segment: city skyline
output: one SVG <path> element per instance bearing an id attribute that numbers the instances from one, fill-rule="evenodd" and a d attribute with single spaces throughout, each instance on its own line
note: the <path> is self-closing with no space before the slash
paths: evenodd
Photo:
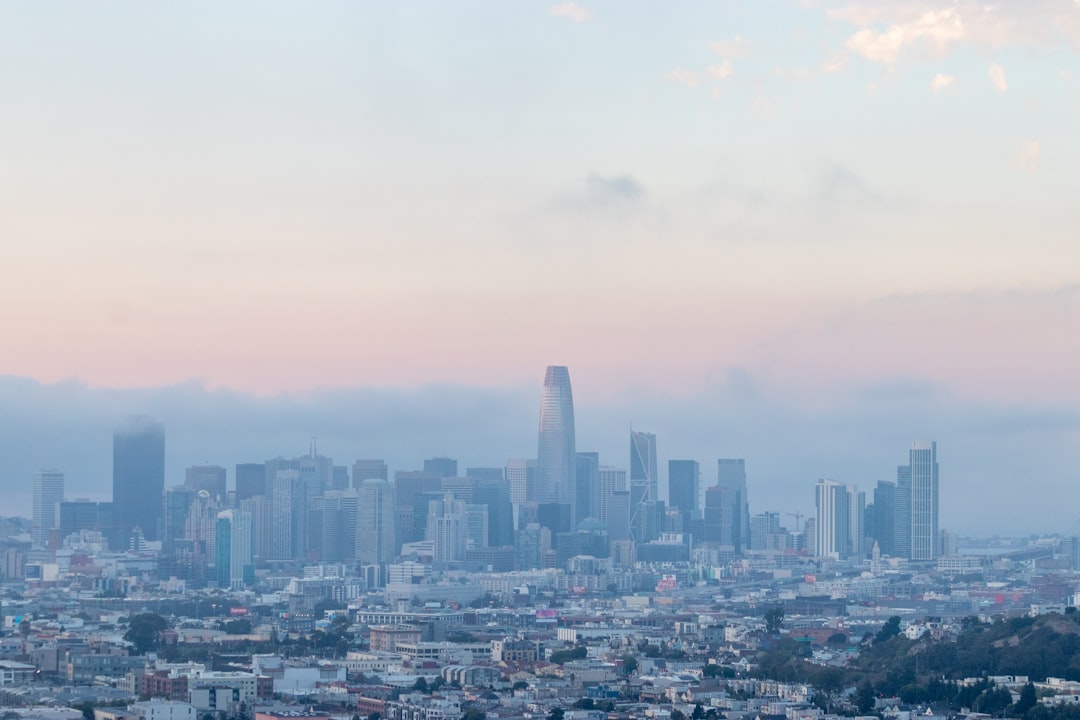
<path id="1" fill-rule="evenodd" d="M 896 456 L 896 447 L 910 444 L 910 436 L 929 433 L 899 433 L 892 426 L 865 449 L 849 448 L 834 458 L 827 447 L 815 447 L 812 454 L 795 442 L 780 450 L 768 433 L 755 437 L 741 428 L 729 444 L 701 438 L 702 427 L 673 425 L 669 422 L 649 423 L 656 430 L 663 447 L 673 449 L 660 455 L 660 466 L 666 469 L 668 459 L 694 459 L 706 468 L 714 462 L 709 456 L 737 454 L 746 456 L 754 467 L 750 483 L 751 499 L 758 490 L 777 500 L 770 510 L 807 513 L 813 509 L 813 494 L 805 489 L 818 477 L 832 477 L 870 489 L 878 481 L 895 479 Z M 444 424 L 414 420 L 412 432 L 387 434 L 385 417 L 374 418 L 370 428 L 381 428 L 381 438 L 361 444 L 340 434 L 342 429 L 355 428 L 355 418 L 320 419 L 317 424 L 330 453 L 346 464 L 379 451 L 394 471 L 419 467 L 423 457 L 435 454 L 456 455 L 464 466 L 502 466 L 509 457 L 531 457 L 526 418 L 516 416 L 516 427 L 508 427 L 505 407 L 485 414 L 489 421 L 475 428 L 479 433 L 457 434 L 455 420 L 447 417 Z M 281 419 L 267 425 L 264 417 L 255 424 L 260 440 L 254 444 L 243 434 L 225 428 L 206 434 L 200 429 L 224 421 L 233 429 L 255 419 L 250 413 L 221 415 L 187 404 L 187 419 L 166 413 L 179 432 L 171 433 L 171 444 L 179 443 L 179 454 L 169 450 L 166 486 L 184 484 L 189 469 L 218 464 L 226 467 L 233 485 L 234 466 L 293 452 L 305 440 L 281 430 L 294 424 Z M 979 504 L 973 493 L 986 486 L 982 468 L 997 466 L 1000 457 L 1015 458 L 1016 454 L 996 455 L 997 443 L 989 447 L 973 446 L 975 454 L 958 458 L 955 453 L 964 451 L 964 444 L 950 442 L 950 481 L 943 490 L 940 505 L 947 516 L 957 519 L 948 528 L 963 534 L 982 535 L 1004 532 L 1072 532 L 1076 521 L 1066 508 L 1034 492 L 1013 505 L 1033 507 L 1031 520 L 1011 511 L 994 515 L 997 505 L 987 501 L 978 523 L 962 507 Z M 53 429 L 24 422 L 22 432 L 36 435 L 23 448 L 18 431 L 6 439 L 20 446 L 18 452 L 5 453 L 28 469 L 16 479 L 11 508 L 24 507 L 20 514 L 30 516 L 30 477 L 43 467 L 56 466 L 67 478 L 67 496 L 109 500 L 109 487 L 92 479 L 110 472 L 104 444 L 80 449 L 75 462 L 60 462 L 78 443 L 65 443 L 58 451 L 41 445 Z M 588 448 L 600 450 L 600 465 L 628 468 L 622 461 L 626 436 L 616 428 L 624 422 L 612 418 L 598 423 L 594 408 L 586 407 Z M 111 432 L 97 425 L 79 433 L 107 441 Z M 523 416 L 536 413 L 535 389 L 524 399 Z M 383 410 L 398 418 L 391 426 L 406 419 L 384 404 Z M 662 473 L 662 498 L 667 499 L 666 473 Z M 404 452 L 401 443 L 403 437 L 412 439 Z M 707 471 L 702 477 L 702 489 L 710 482 Z M 362 430 L 352 437 L 376 437 Z M 327 444 L 327 427 L 334 440 Z M 40 460 L 31 459 L 28 446 Z M 628 410 L 624 416 L 641 414 Z"/>

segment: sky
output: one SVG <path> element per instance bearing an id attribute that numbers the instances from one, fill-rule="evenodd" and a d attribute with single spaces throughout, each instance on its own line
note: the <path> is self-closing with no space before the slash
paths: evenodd
<path id="1" fill-rule="evenodd" d="M 656 431 L 661 458 L 747 457 L 753 497 L 775 499 L 776 510 L 810 512 L 813 481 L 826 476 L 865 487 L 894 475 L 913 439 L 937 439 L 942 467 L 942 525 L 964 532 L 1065 532 L 1079 522 L 1070 502 L 1080 479 L 1080 359 L 1076 168 L 1080 166 L 1080 4 L 1074 0 L 853 2 L 770 0 L 747 2 L 487 2 L 4 3 L 0 8 L 0 436 L 0 480 L 21 512 L 29 512 L 28 475 L 37 467 L 59 465 L 93 496 L 109 494 L 111 431 L 127 413 L 152 413 L 167 423 L 170 485 L 194 462 L 236 463 L 305 451 L 312 436 L 339 461 L 380 454 L 401 470 L 443 453 L 480 466 L 534 454 L 540 385 L 547 364 L 569 365 L 577 402 L 579 446 L 625 466 L 628 428 Z"/>

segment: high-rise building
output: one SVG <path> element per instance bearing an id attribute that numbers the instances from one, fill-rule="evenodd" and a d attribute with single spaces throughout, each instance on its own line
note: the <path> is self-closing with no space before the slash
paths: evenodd
<path id="1" fill-rule="evenodd" d="M 745 460 L 741 459 L 722 459 L 718 459 L 717 487 L 724 489 L 732 504 L 731 527 L 731 543 L 738 554 L 749 547 L 749 535 L 750 531 L 749 522 L 750 517 L 748 499 Z"/>
<path id="2" fill-rule="evenodd" d="M 684 526 L 687 520 L 695 518 L 699 515 L 699 494 L 700 472 L 699 462 L 692 460 L 668 460 L 668 482 L 669 506 L 679 511 L 684 516 Z"/>
<path id="3" fill-rule="evenodd" d="M 536 491 L 538 504 L 555 504 L 567 506 L 568 511 L 558 513 L 566 516 L 567 522 L 575 516 L 576 494 L 576 457 L 574 415 L 571 383 L 567 366 L 549 366 L 546 371 L 542 393 L 539 426 Z M 560 527 L 554 531 L 569 531 L 570 527 Z"/>
<path id="4" fill-rule="evenodd" d="M 388 466 L 382 459 L 359 459 L 354 462 L 352 469 L 352 479 L 353 487 L 359 489 L 364 481 L 370 479 L 377 479 L 385 481 L 389 480 Z"/>
<path id="5" fill-rule="evenodd" d="M 113 527 L 112 516 L 112 502 L 97 502 L 84 499 L 78 499 L 69 501 L 61 501 L 59 509 L 59 526 L 61 538 L 85 530 L 105 530 Z"/>
<path id="6" fill-rule="evenodd" d="M 504 477 L 502 468 L 468 468 L 467 475 L 476 481 L 473 498 L 474 503 L 483 505 L 487 508 L 488 518 L 488 532 L 487 545 L 491 547 L 503 547 L 513 544 L 513 509 L 510 499 L 510 489 Z"/>
<path id="7" fill-rule="evenodd" d="M 240 463 L 235 466 L 235 479 L 237 502 L 256 496 L 267 496 L 266 463 Z"/>
<path id="8" fill-rule="evenodd" d="M 195 491 L 206 490 L 217 503 L 223 503 L 226 498 L 227 472 L 225 468 L 217 465 L 204 465 L 202 466 L 193 466 L 186 469 L 185 474 L 185 487 Z"/>
<path id="9" fill-rule="evenodd" d="M 872 530 L 871 537 L 878 543 L 881 554 L 895 557 L 895 540 L 896 498 L 897 488 L 896 483 L 887 481 L 880 481 L 874 489 L 872 511 L 867 514 L 872 517 Z"/>
<path id="10" fill-rule="evenodd" d="M 658 534 L 655 524 L 655 504 L 658 500 L 658 487 L 656 445 L 656 434 L 634 431 L 630 432 L 630 472 L 631 514 L 631 533 L 635 542 L 648 542 Z"/>
<path id="11" fill-rule="evenodd" d="M 216 527 L 215 569 L 219 586 L 236 590 L 241 589 L 254 581 L 252 542 L 253 535 L 251 517 L 247 512 L 230 509 L 217 514 Z"/>
<path id="12" fill-rule="evenodd" d="M 120 548 L 126 547 L 134 529 L 140 527 L 143 538 L 150 541 L 157 541 L 162 533 L 165 462 L 165 436 L 163 425 L 145 417 L 136 417 L 129 420 L 126 426 L 114 433 L 113 446 L 113 519 L 116 537 L 110 539 L 110 545 L 115 540 Z"/>
<path id="13" fill-rule="evenodd" d="M 914 442 L 909 454 L 909 463 L 905 476 L 909 479 L 910 491 L 910 518 L 904 518 L 905 524 L 910 523 L 910 553 L 908 557 L 912 560 L 931 560 L 939 555 L 939 519 L 938 515 L 939 473 L 936 452 L 936 441 Z M 901 489 L 898 481 L 898 495 Z"/>
<path id="14" fill-rule="evenodd" d="M 599 474 L 599 452 L 577 452 L 575 464 L 576 506 L 575 526 L 586 518 L 599 518 L 599 495 L 600 491 Z"/>
<path id="15" fill-rule="evenodd" d="M 426 526 L 426 539 L 434 542 L 434 563 L 445 563 L 463 561 L 467 550 L 468 532 L 468 516 L 467 505 L 465 501 L 455 499 L 452 494 L 448 493 L 441 498 L 430 500 L 428 504 L 428 516 Z"/>
<path id="16" fill-rule="evenodd" d="M 859 491 L 856 486 L 842 484 L 832 480 L 818 480 L 815 491 L 816 514 L 815 523 L 815 551 L 817 557 L 839 559 L 860 559 L 865 555 L 864 538 L 865 494 Z"/>
<path id="17" fill-rule="evenodd" d="M 265 496 L 260 494 L 239 501 L 239 509 L 249 514 L 251 518 L 252 530 L 252 553 L 254 557 L 261 559 L 273 558 L 273 551 L 271 539 L 272 515 L 270 502 Z"/>
<path id="18" fill-rule="evenodd" d="M 610 466 L 600 466 L 598 472 L 599 489 L 598 496 L 598 508 L 597 518 L 604 523 L 609 523 L 611 519 L 611 498 L 614 493 L 621 492 L 627 492 L 626 470 Z M 629 523 L 629 515 L 620 521 Z M 612 539 L 629 539 L 629 535 L 625 538 L 616 538 L 612 535 Z"/>
<path id="19" fill-rule="evenodd" d="M 536 501 L 536 460 L 528 459 L 509 459 L 505 467 L 505 476 L 510 489 L 510 499 L 513 504 L 519 504 Z"/>
<path id="20" fill-rule="evenodd" d="M 456 459 L 441 457 L 426 459 L 424 462 L 424 472 L 438 476 L 440 478 L 457 477 L 457 471 L 458 465 Z"/>
<path id="21" fill-rule="evenodd" d="M 358 490 L 359 496 L 357 510 L 356 554 L 357 561 L 361 564 L 375 564 L 388 562 L 396 556 L 398 549 L 395 544 L 395 510 L 394 487 L 384 479 L 370 478 L 362 481 Z"/>
<path id="22" fill-rule="evenodd" d="M 33 478 L 32 516 L 31 535 L 33 543 L 38 546 L 47 546 L 50 532 L 59 527 L 59 512 L 60 504 L 64 498 L 64 474 L 57 469 L 44 469 L 34 473 Z"/>

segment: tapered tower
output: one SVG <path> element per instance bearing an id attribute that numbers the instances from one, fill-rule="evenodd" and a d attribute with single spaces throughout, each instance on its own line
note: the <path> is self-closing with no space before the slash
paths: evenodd
<path id="1" fill-rule="evenodd" d="M 538 503 L 547 507 L 552 517 L 558 517 L 559 530 L 568 530 L 571 519 L 575 516 L 576 490 L 575 476 L 576 466 L 575 431 L 572 392 L 568 369 L 564 366 L 549 366 L 546 371 L 541 400 L 537 464 L 536 493 Z"/>

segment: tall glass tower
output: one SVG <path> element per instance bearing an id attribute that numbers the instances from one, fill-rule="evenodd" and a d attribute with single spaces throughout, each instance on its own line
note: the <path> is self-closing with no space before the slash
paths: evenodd
<path id="1" fill-rule="evenodd" d="M 569 529 L 570 520 L 575 516 L 574 508 L 576 503 L 576 468 L 575 431 L 572 392 L 568 369 L 564 366 L 549 366 L 546 371 L 543 387 L 540 410 L 536 486 L 537 502 L 541 505 L 558 506 L 558 515 L 566 521 L 560 521 L 560 531 Z"/>
<path id="2" fill-rule="evenodd" d="M 938 509 L 938 465 L 936 455 L 936 442 L 915 442 L 910 450 L 909 459 L 910 489 L 911 494 L 910 509 L 910 560 L 929 560 L 937 557 L 939 532 Z"/>
<path id="3" fill-rule="evenodd" d="M 124 549 L 134 527 L 140 528 L 146 540 L 157 541 L 163 531 L 165 455 L 165 433 L 162 425 L 145 417 L 135 417 L 122 429 L 114 432 L 113 455 L 113 520 L 117 533 L 117 539 Z"/>
<path id="4" fill-rule="evenodd" d="M 634 541 L 645 542 L 652 540 L 656 534 L 655 505 L 658 499 L 658 490 L 656 444 L 656 434 L 642 432 L 630 431 L 630 462 L 631 530 Z"/>

